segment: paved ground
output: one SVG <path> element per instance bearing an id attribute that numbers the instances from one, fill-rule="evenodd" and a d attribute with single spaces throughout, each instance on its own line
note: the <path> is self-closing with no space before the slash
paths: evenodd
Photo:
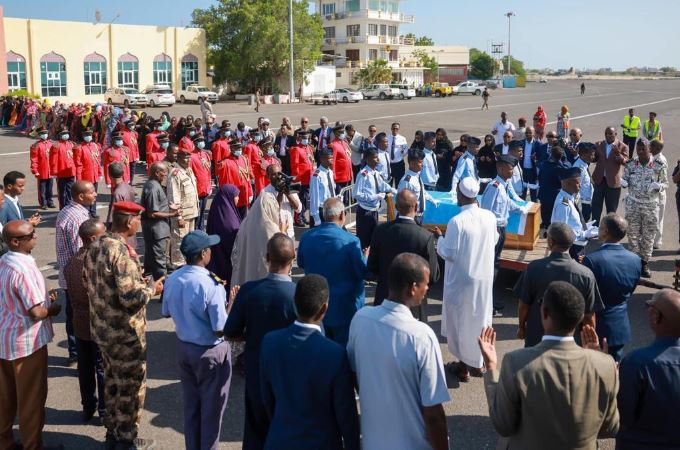
<path id="1" fill-rule="evenodd" d="M 587 81 L 587 95 L 581 98 L 578 91 L 580 80 L 529 85 L 526 89 L 493 91 L 490 111 L 478 111 L 482 100 L 477 97 L 457 97 L 441 99 L 415 99 L 408 101 L 365 101 L 358 104 L 331 106 L 296 105 L 264 105 L 261 112 L 278 125 L 282 116 L 290 116 L 295 124 L 305 114 L 316 124 L 320 115 L 327 115 L 331 121 L 339 120 L 354 123 L 362 133 L 371 124 L 376 124 L 380 130 L 388 130 L 390 122 L 401 121 L 403 134 L 410 139 L 416 130 L 430 130 L 442 125 L 453 139 L 466 132 L 481 135 L 488 132 L 504 109 L 514 123 L 520 115 L 531 119 L 538 104 L 544 105 L 552 124 L 561 104 L 569 105 L 575 126 L 583 129 L 586 140 L 600 140 L 606 125 L 619 125 L 628 107 L 636 107 L 640 116 L 646 118 L 648 111 L 656 110 L 664 127 L 666 154 L 672 168 L 680 155 L 676 142 L 680 141 L 680 128 L 677 124 L 680 117 L 680 81 Z M 183 426 L 181 391 L 174 360 L 175 338 L 171 321 L 160 317 L 160 305 L 154 301 L 148 308 L 148 391 L 140 436 L 155 438 L 163 449 L 183 449 Z M 80 401 L 75 369 L 66 367 L 65 335 L 62 314 L 55 325 L 56 338 L 49 348 L 49 393 L 47 405 L 46 443 L 50 444 L 63 443 L 67 449 L 85 450 L 98 448 L 104 437 L 104 428 L 79 423 Z M 452 449 L 486 449 L 495 447 L 496 435 L 488 418 L 482 379 L 473 379 L 471 383 L 460 385 L 455 379 L 448 379 L 452 401 L 446 405 Z M 678 219 L 673 201 L 676 188 L 672 184 L 668 193 L 664 246 L 655 256 L 651 264 L 655 281 L 671 285 L 678 235 Z M 244 380 L 236 374 L 232 380 L 229 402 L 224 419 L 221 449 L 240 449 L 244 416 L 243 397 Z M 518 274 L 504 273 L 497 294 L 506 300 L 506 317 L 495 321 L 501 355 L 522 345 L 516 338 L 516 301 L 509 292 Z M 39 229 L 38 247 L 34 254 L 48 281 L 49 287 L 56 287 L 54 243 L 54 213 L 48 213 Z M 6 134 L 0 136 L 0 173 L 15 169 L 28 172 L 28 139 Z M 633 342 L 628 349 L 644 345 L 650 340 L 651 334 L 646 324 L 643 302 L 651 294 L 649 289 L 640 289 L 631 300 L 630 315 L 633 325 Z M 253 125 L 259 115 L 245 104 L 223 103 L 214 107 L 219 120 L 229 118 L 233 125 L 240 120 Z M 440 331 L 441 287 L 440 283 L 431 289 L 430 321 L 435 331 Z M 31 181 L 21 202 L 31 211 L 37 203 L 36 185 Z M 174 115 L 198 114 L 198 105 L 177 105 L 168 110 Z M 100 204 L 108 204 L 108 197 L 100 185 Z M 444 343 L 442 347 L 445 361 L 453 360 Z M 613 441 L 602 441 L 602 448 L 613 449 Z M 146 110 L 157 117 L 162 110 Z"/>

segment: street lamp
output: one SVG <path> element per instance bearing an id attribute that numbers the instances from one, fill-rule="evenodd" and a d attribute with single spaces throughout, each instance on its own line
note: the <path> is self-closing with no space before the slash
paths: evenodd
<path id="1" fill-rule="evenodd" d="M 440 49 L 440 50 L 433 51 L 436 53 L 437 61 L 437 81 L 439 84 L 440 80 L 440 73 L 439 58 L 439 54 L 444 52 L 445 51 L 444 49 Z"/>
<path id="2" fill-rule="evenodd" d="M 293 37 L 294 33 L 293 24 L 293 1 L 289 0 L 289 43 L 290 47 L 289 76 L 289 102 L 293 103 L 295 97 L 294 84 L 294 60 Z"/>
<path id="3" fill-rule="evenodd" d="M 510 75 L 511 59 L 511 48 L 510 44 L 511 34 L 511 17 L 516 15 L 515 14 L 515 13 L 510 11 L 505 14 L 505 15 L 508 19 L 508 61 L 507 74 Z"/>

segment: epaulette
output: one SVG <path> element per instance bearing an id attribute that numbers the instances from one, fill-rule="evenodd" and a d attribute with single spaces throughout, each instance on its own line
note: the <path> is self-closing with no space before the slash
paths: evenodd
<path id="1" fill-rule="evenodd" d="M 411 175 L 406 175 L 404 178 L 406 182 L 410 182 L 411 178 Z"/>
<path id="2" fill-rule="evenodd" d="M 174 168 L 172 172 L 172 175 L 175 176 L 179 173 L 179 169 L 178 168 Z"/>
<path id="3" fill-rule="evenodd" d="M 567 197 L 563 197 L 562 202 L 562 204 L 567 205 L 569 205 L 570 204 L 568 199 Z"/>
<path id="4" fill-rule="evenodd" d="M 364 169 L 362 172 L 362 175 L 367 176 L 368 176 L 368 171 Z"/>
<path id="5" fill-rule="evenodd" d="M 313 174 L 313 176 L 318 176 L 319 172 L 319 171 L 317 168 Z"/>
<path id="6" fill-rule="evenodd" d="M 498 181 L 494 181 L 493 185 L 494 187 L 498 188 L 500 187 L 500 183 Z"/>
<path id="7" fill-rule="evenodd" d="M 213 272 L 209 272 L 209 275 L 212 280 L 217 284 L 219 284 L 225 286 L 227 284 L 225 280 L 223 280 L 214 273 Z"/>

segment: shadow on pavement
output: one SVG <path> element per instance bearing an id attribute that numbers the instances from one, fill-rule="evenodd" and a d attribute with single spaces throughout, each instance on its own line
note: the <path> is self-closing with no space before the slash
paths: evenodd
<path id="1" fill-rule="evenodd" d="M 447 421 L 450 440 L 449 445 L 450 449 L 477 449 L 482 450 L 495 448 L 498 437 L 493 428 L 490 418 L 483 416 L 467 416 L 466 415 L 447 416 Z"/>

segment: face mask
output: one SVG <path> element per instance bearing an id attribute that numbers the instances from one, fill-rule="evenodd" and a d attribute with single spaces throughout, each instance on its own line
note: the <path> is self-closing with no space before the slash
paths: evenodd
<path id="1" fill-rule="evenodd" d="M 135 128 L 135 124 L 134 123 L 130 123 L 129 125 L 128 123 L 128 127 L 129 129 L 133 129 Z"/>
<path id="2" fill-rule="evenodd" d="M 275 151 L 272 149 L 270 149 L 267 151 L 267 155 L 271 157 L 275 155 Z"/>
<path id="3" fill-rule="evenodd" d="M 123 141 L 121 140 L 115 140 L 114 143 L 114 145 L 119 147 L 123 145 Z"/>
<path id="4" fill-rule="evenodd" d="M 88 143 L 92 141 L 92 136 L 84 136 L 84 141 Z"/>
<path id="5" fill-rule="evenodd" d="M 302 139 L 301 141 L 302 145 L 309 145 L 309 139 Z"/>
<path id="6" fill-rule="evenodd" d="M 189 134 L 192 138 L 195 134 L 195 131 L 190 131 Z"/>
<path id="7" fill-rule="evenodd" d="M 238 158 L 239 157 L 242 155 L 242 150 L 237 150 L 233 152 L 233 155 Z"/>
<path id="8" fill-rule="evenodd" d="M 256 134 L 254 138 L 256 142 L 260 142 L 262 140 L 262 136 L 260 134 Z"/>
<path id="9" fill-rule="evenodd" d="M 169 142 L 165 142 L 161 143 L 161 148 L 166 149 L 169 147 Z"/>
<path id="10" fill-rule="evenodd" d="M 67 133 L 68 134 L 64 134 L 60 135 L 60 139 L 65 141 L 69 139 L 70 135 Z"/>
<path id="11" fill-rule="evenodd" d="M 205 147 L 205 142 L 199 142 L 195 145 L 200 149 L 204 149 Z"/>
<path id="12" fill-rule="evenodd" d="M 47 140 L 48 136 L 48 134 L 40 134 L 39 136 L 41 140 Z"/>
<path id="13" fill-rule="evenodd" d="M 226 137 L 230 137 L 231 135 L 231 131 L 226 131 L 222 134 Z"/>

